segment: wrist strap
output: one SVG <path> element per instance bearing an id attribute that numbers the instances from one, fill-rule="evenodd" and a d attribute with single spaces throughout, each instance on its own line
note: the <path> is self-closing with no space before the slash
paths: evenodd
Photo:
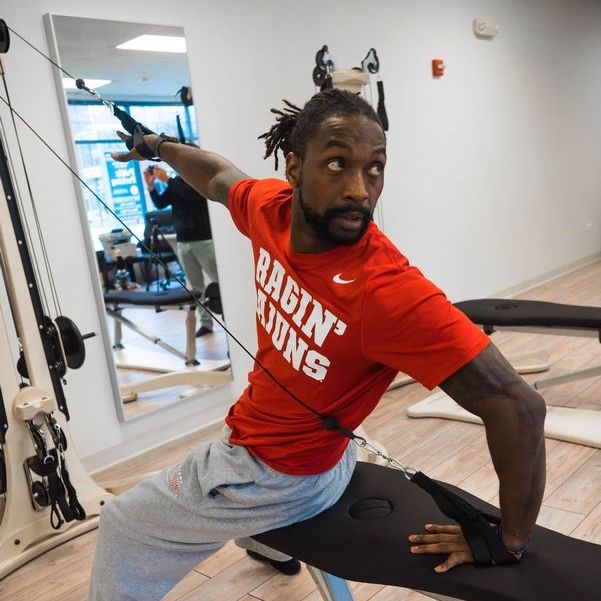
<path id="1" fill-rule="evenodd" d="M 160 133 L 157 137 L 155 141 L 155 153 L 156 157 L 161 158 L 160 153 L 160 149 L 161 145 L 165 142 L 177 143 L 177 144 L 181 143 L 179 139 L 168 135 L 164 133 Z"/>
<path id="2" fill-rule="evenodd" d="M 148 160 L 160 160 L 160 146 L 165 142 L 180 143 L 179 139 L 175 138 L 164 133 L 159 134 L 152 145 L 153 147 L 149 146 L 145 141 L 144 136 L 144 131 L 140 125 L 138 124 L 134 130 L 133 135 L 126 140 L 126 145 L 130 150 L 133 148 L 144 158 Z"/>
<path id="3" fill-rule="evenodd" d="M 522 546 L 517 548 L 511 548 L 506 546 L 503 542 L 502 536 L 503 534 L 502 523 L 499 523 L 496 529 L 499 539 L 505 548 L 508 552 L 515 556 L 522 556 L 526 552 L 530 545 L 533 539 L 532 534 L 528 539 L 526 543 Z"/>
<path id="4" fill-rule="evenodd" d="M 135 128 L 132 136 L 126 140 L 126 145 L 130 150 L 134 148 L 143 158 L 150 160 L 154 158 L 155 154 L 151 148 L 146 143 L 144 139 L 144 131 L 139 123 Z"/>

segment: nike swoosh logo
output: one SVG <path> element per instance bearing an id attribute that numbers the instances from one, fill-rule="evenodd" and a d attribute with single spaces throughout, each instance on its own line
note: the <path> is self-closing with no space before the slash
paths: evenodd
<path id="1" fill-rule="evenodd" d="M 332 278 L 335 283 L 342 284 L 347 284 L 351 283 L 355 281 L 355 279 L 348 280 L 344 280 L 341 276 L 342 276 L 342 273 L 338 273 L 340 274 L 337 274 Z"/>

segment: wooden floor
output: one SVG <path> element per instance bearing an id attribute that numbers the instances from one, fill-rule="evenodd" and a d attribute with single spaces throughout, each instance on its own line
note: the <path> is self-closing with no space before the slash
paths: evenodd
<path id="1" fill-rule="evenodd" d="M 497 502 L 497 480 L 487 452 L 483 428 L 477 425 L 434 419 L 411 420 L 405 415 L 405 408 L 429 394 L 419 384 L 412 384 L 388 392 L 365 425 L 370 435 L 387 446 L 390 453 L 406 464 L 418 467 L 434 477 L 451 482 L 489 501 Z M 548 471 L 547 486 L 539 523 L 567 534 L 601 544 L 601 450 L 552 440 L 547 440 Z M 201 564 L 165 598 L 169 601 L 319 601 L 320 597 L 305 569 L 295 577 L 282 576 L 269 567 L 253 561 L 233 545 L 229 544 L 219 552 Z M 91 532 L 52 550 L 23 567 L 0 582 L 0 601 L 80 601 L 84 600 L 96 534 Z M 551 354 L 555 373 L 601 364 L 601 348 L 595 339 L 502 333 L 494 334 L 493 339 L 504 352 L 516 352 L 531 349 L 545 349 Z M 587 305 L 601 306 L 601 262 L 596 262 L 518 296 L 524 298 Z M 216 437 L 217 427 L 165 446 L 127 463 L 95 475 L 100 483 L 124 476 L 161 468 L 175 463 L 200 440 Z M 572 383 L 545 390 L 543 394 L 549 404 L 582 407 L 601 411 L 601 377 Z M 414 601 L 427 599 L 423 595 L 403 589 L 362 584 L 352 584 L 356 601 Z"/>

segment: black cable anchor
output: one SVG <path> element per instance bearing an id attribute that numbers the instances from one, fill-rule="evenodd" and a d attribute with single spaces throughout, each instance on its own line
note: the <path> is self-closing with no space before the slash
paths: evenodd
<path id="1" fill-rule="evenodd" d="M 317 51 L 315 59 L 316 64 L 313 71 L 312 76 L 314 84 L 322 91 L 333 87 L 333 80 L 332 76 L 336 69 L 334 59 L 327 45 L 323 45 L 321 49 Z M 359 73 L 375 75 L 379 73 L 380 67 L 380 62 L 376 49 L 371 47 L 361 62 L 361 66 L 352 68 Z M 378 77 L 377 84 L 378 99 L 376 112 L 382 124 L 384 131 L 388 131 L 389 127 L 389 123 L 385 105 L 385 98 L 383 81 Z"/>
<path id="2" fill-rule="evenodd" d="M 10 36 L 8 27 L 6 23 L 3 19 L 0 19 L 0 54 L 4 54 L 8 52 L 10 45 Z"/>

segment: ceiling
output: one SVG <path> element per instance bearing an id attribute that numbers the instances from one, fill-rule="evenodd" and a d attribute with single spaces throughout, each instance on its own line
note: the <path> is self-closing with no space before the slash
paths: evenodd
<path id="1" fill-rule="evenodd" d="M 116 49 L 117 45 L 143 34 L 183 36 L 183 28 L 144 24 L 61 16 L 53 15 L 53 20 L 61 66 L 75 78 L 109 79 L 112 83 L 98 88 L 98 93 L 106 100 L 172 101 L 177 99 L 177 93 L 181 86 L 190 86 L 187 54 Z M 68 99 L 91 100 L 92 96 L 80 90 L 69 90 Z"/>

